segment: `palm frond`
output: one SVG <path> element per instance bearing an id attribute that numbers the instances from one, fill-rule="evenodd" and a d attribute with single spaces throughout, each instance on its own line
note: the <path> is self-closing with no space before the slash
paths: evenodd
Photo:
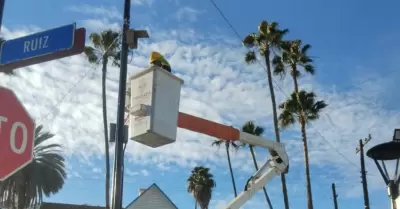
<path id="1" fill-rule="evenodd" d="M 187 190 L 190 193 L 192 193 L 197 202 L 201 207 L 202 208 L 207 208 L 212 196 L 212 191 L 216 186 L 216 184 L 211 173 L 209 168 L 201 166 L 196 166 L 198 167 L 193 168 L 191 172 L 191 174 L 187 181 L 188 185 Z"/>
<path id="2" fill-rule="evenodd" d="M 285 110 L 279 115 L 278 119 L 280 127 L 284 129 L 291 125 L 293 125 L 296 121 L 294 114 L 287 110 Z"/>
<path id="3" fill-rule="evenodd" d="M 96 49 L 93 49 L 95 48 L 89 46 L 85 46 L 84 49 L 84 54 L 87 56 L 89 63 L 96 64 L 97 64 L 99 59 L 98 55 L 96 55 Z"/>
<path id="4" fill-rule="evenodd" d="M 269 24 L 266 20 L 265 20 L 261 21 L 261 22 L 258 27 L 258 33 L 264 36 L 268 36 L 269 30 L 270 25 Z"/>
<path id="5" fill-rule="evenodd" d="M 254 51 L 250 51 L 246 53 L 245 58 L 245 62 L 248 64 L 253 64 L 257 62 L 257 57 L 255 52 Z"/>
<path id="6" fill-rule="evenodd" d="M 211 145 L 214 146 L 220 147 L 222 143 L 223 145 L 224 141 L 225 140 L 216 140 L 214 141 L 213 141 Z"/>
<path id="7" fill-rule="evenodd" d="M 256 127 L 254 130 L 253 135 L 258 136 L 260 136 L 264 133 L 265 129 L 263 127 L 257 126 Z"/>
<path id="8" fill-rule="evenodd" d="M 274 58 L 272 60 L 272 64 L 274 68 L 273 72 L 275 76 L 276 75 L 279 75 L 281 78 L 283 80 L 286 74 L 286 71 L 285 66 L 282 60 L 282 57 L 277 55 L 278 56 L 274 56 Z"/>
<path id="9" fill-rule="evenodd" d="M 302 47 L 301 52 L 303 54 L 307 54 L 308 50 L 312 47 L 311 46 L 310 44 L 306 44 Z"/>
<path id="10" fill-rule="evenodd" d="M 248 35 L 244 38 L 243 43 L 243 45 L 248 48 L 252 48 L 256 46 L 257 44 L 257 34 L 253 33 Z"/>
<path id="11" fill-rule="evenodd" d="M 314 75 L 315 73 L 315 69 L 313 65 L 308 65 L 310 64 L 304 66 L 304 71 L 310 74 L 310 75 Z"/>
<path id="12" fill-rule="evenodd" d="M 89 36 L 89 38 L 93 44 L 95 46 L 93 47 L 99 50 L 104 51 L 104 48 L 102 44 L 102 39 L 100 34 L 96 33 L 91 33 Z"/>
<path id="13" fill-rule="evenodd" d="M 64 158 L 61 154 L 61 145 L 52 143 L 46 143 L 55 135 L 48 132 L 42 132 L 44 126 L 40 125 L 36 128 L 35 133 L 34 160 L 28 165 L 4 181 L 0 183 L 0 199 L 9 204 L 16 204 L 20 209 L 31 205 L 40 204 L 43 200 L 43 196 L 49 197 L 49 196 L 58 192 L 64 185 L 66 176 L 65 167 L 65 162 Z M 17 197 L 19 201 L 15 201 Z"/>

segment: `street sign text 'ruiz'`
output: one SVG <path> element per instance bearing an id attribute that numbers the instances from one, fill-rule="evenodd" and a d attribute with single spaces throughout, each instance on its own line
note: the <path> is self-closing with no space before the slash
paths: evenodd
<path id="1" fill-rule="evenodd" d="M 25 60 L 43 56 L 49 54 L 71 49 L 74 45 L 75 31 L 76 24 L 68 25 L 41 32 L 18 38 L 6 41 L 2 44 L 1 48 L 0 61 L 0 65 L 4 65 Z"/>

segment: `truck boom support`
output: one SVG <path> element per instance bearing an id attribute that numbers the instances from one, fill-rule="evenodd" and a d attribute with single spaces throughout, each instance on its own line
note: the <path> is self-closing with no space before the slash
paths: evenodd
<path id="1" fill-rule="evenodd" d="M 179 112 L 178 127 L 204 134 L 221 139 L 235 141 L 237 140 L 243 143 L 265 148 L 270 151 L 271 156 L 266 163 L 262 165 L 258 171 L 253 175 L 248 180 L 244 190 L 234 199 L 227 205 L 225 209 L 240 209 L 247 201 L 253 197 L 255 193 L 261 189 L 276 176 L 280 176 L 281 173 L 288 173 L 289 163 L 287 152 L 282 144 L 273 140 L 268 140 L 257 136 L 242 132 L 235 128 L 184 113 Z"/>

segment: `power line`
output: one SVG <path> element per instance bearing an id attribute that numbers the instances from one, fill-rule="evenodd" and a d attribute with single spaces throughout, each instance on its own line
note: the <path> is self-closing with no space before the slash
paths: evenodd
<path id="1" fill-rule="evenodd" d="M 89 72 L 95 69 L 100 62 L 101 60 L 100 58 L 92 67 L 92 68 L 87 71 L 78 81 L 74 83 L 71 88 L 69 88 L 67 92 L 62 96 L 60 100 L 56 102 L 56 103 L 51 109 L 47 115 L 40 120 L 42 121 L 46 121 L 50 115 L 54 113 L 58 107 L 72 91 L 72 90 L 76 88 L 79 83 L 89 75 Z M 108 51 L 114 43 L 118 40 L 122 33 L 123 32 L 119 32 L 119 34 L 113 41 L 110 45 L 105 51 L 104 53 L 107 53 Z M 52 121 L 56 118 L 57 114 L 55 114 Z"/>
<path id="2" fill-rule="evenodd" d="M 214 0 L 209 0 L 211 3 L 219 13 L 221 16 L 232 30 L 241 42 L 242 42 L 242 38 L 238 32 L 233 26 L 229 20 L 226 16 L 218 6 L 215 2 Z M 323 140 L 327 142 L 330 147 L 332 148 L 342 157 L 348 162 L 354 166 L 358 168 L 358 167 L 355 163 L 350 160 L 343 154 L 337 149 L 339 148 L 334 147 L 332 143 L 328 140 L 313 126 L 311 126 L 315 131 Z M 288 96 L 274 79 L 272 79 L 275 85 L 286 97 L 286 98 L 290 98 Z M 261 60 L 256 59 L 257 63 L 266 71 L 267 71 L 266 67 L 259 61 Z M 245 46 L 248 50 L 252 50 L 249 47 Z M 328 115 L 328 113 L 325 114 Z"/>

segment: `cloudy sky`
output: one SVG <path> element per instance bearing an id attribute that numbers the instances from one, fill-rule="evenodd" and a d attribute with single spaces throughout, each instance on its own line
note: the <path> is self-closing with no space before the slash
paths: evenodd
<path id="1" fill-rule="evenodd" d="M 312 90 L 329 104 L 319 120 L 308 127 L 315 208 L 332 207 L 331 183 L 336 183 L 341 208 L 363 208 L 362 188 L 360 183 L 359 158 L 355 151 L 359 139 L 371 134 L 373 138 L 367 148 L 384 141 L 390 140 L 394 129 L 399 127 L 400 121 L 396 84 L 400 77 L 398 57 L 400 53 L 397 40 L 400 35 L 400 29 L 397 23 L 400 16 L 397 10 L 400 4 L 394 0 L 379 4 L 372 0 L 346 1 L 302 1 L 286 0 L 280 1 L 250 0 L 246 2 L 219 0 L 214 1 L 232 25 L 233 31 L 210 1 L 180 0 L 132 0 L 132 28 L 149 30 L 151 38 L 140 42 L 139 48 L 130 54 L 129 75 L 147 67 L 149 53 L 154 50 L 164 53 L 171 63 L 174 74 L 186 80 L 181 92 L 181 111 L 238 127 L 248 120 L 254 120 L 257 124 L 266 128 L 265 138 L 273 139 L 272 113 L 265 71 L 260 65 L 247 66 L 243 61 L 245 50 L 239 39 L 251 32 L 255 32 L 260 21 L 265 19 L 279 22 L 283 28 L 290 28 L 288 39 L 300 39 L 314 46 L 310 52 L 316 62 L 316 77 L 301 77 L 300 83 L 302 88 Z M 69 177 L 62 191 L 46 201 L 99 205 L 104 205 L 104 163 L 103 133 L 101 115 L 101 82 L 100 67 L 89 65 L 84 56 L 79 55 L 72 57 L 18 69 L 16 78 L 0 75 L 0 85 L 13 89 L 38 123 L 44 124 L 47 130 L 56 134 L 53 140 L 65 146 Z M 193 207 L 193 199 L 186 191 L 186 179 L 194 165 L 209 165 L 217 183 L 211 204 L 213 209 L 221 209 L 233 196 L 224 150 L 210 146 L 212 138 L 180 129 L 176 143 L 156 149 L 148 148 L 133 141 L 129 142 L 125 161 L 127 166 L 124 187 L 124 205 L 128 204 L 137 197 L 139 188 L 146 188 L 155 182 L 182 209 Z M 85 27 L 89 33 L 109 29 L 120 30 L 123 0 L 71 1 L 38 0 L 34 1 L 18 0 L 8 0 L 6 6 L 2 34 L 7 40 L 35 32 L 76 22 L 78 27 Z M 290 172 L 287 177 L 291 207 L 298 209 L 306 208 L 305 187 L 302 148 L 298 126 L 282 132 L 282 139 L 285 143 L 290 157 Z M 372 207 L 388 208 L 389 204 L 384 184 L 372 161 L 367 158 L 369 192 Z M 253 170 L 248 150 L 243 149 L 232 153 L 237 187 L 241 190 Z M 109 121 L 115 121 L 118 85 L 118 69 L 110 66 L 107 83 Z M 293 88 L 290 79 L 275 77 L 275 87 L 278 102 L 284 101 Z M 280 181 L 277 177 L 267 187 L 275 208 L 282 208 L 283 204 Z M 261 191 L 242 208 L 264 208 L 266 203 Z M 266 150 L 256 149 L 259 163 L 265 161 L 267 154 Z"/>

